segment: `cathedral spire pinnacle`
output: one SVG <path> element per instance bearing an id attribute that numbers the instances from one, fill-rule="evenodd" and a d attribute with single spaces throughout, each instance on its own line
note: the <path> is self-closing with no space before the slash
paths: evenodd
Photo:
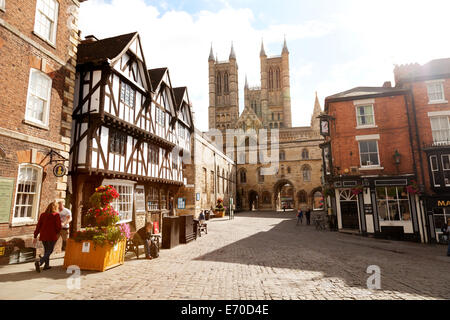
<path id="1" fill-rule="evenodd" d="M 284 36 L 284 43 L 282 51 L 282 53 L 289 53 L 289 51 L 287 45 L 286 36 Z"/>
<path id="2" fill-rule="evenodd" d="M 236 59 L 236 53 L 235 55 L 234 45 L 232 41 L 231 46 L 231 50 L 229 58 L 230 60 L 232 59 Z"/>
<path id="3" fill-rule="evenodd" d="M 248 84 L 247 73 L 245 76 L 245 88 L 247 89 L 248 88 Z"/>
<path id="4" fill-rule="evenodd" d="M 211 47 L 208 61 L 214 61 L 214 55 L 212 43 L 211 42 Z"/>
<path id="5" fill-rule="evenodd" d="M 260 56 L 263 57 L 267 56 L 266 55 L 264 47 L 264 43 L 262 38 L 261 47 Z"/>

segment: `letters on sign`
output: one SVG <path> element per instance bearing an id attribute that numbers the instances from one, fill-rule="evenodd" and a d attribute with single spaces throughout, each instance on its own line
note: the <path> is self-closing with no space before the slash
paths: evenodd
<path id="1" fill-rule="evenodd" d="M 448 201 L 438 201 L 438 207 L 449 207 L 450 205 L 450 200 Z"/>

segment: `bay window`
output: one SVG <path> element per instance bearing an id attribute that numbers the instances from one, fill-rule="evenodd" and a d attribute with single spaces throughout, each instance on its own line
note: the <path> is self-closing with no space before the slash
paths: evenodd
<path id="1" fill-rule="evenodd" d="M 113 180 L 111 181 L 104 181 L 103 184 L 112 186 L 116 189 L 119 194 L 119 198 L 114 200 L 110 205 L 119 213 L 120 223 L 132 222 L 133 207 L 134 191 L 134 183 L 130 182 Z"/>
<path id="2" fill-rule="evenodd" d="M 406 187 L 377 187 L 376 191 L 377 197 L 377 203 L 379 216 L 380 220 L 387 221 L 408 221 L 411 219 L 411 215 L 409 203 L 409 196 Z"/>

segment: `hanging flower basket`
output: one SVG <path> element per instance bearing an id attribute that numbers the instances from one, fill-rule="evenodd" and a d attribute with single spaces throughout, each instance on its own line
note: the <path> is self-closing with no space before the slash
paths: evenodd
<path id="1" fill-rule="evenodd" d="M 224 217 L 225 211 L 224 203 L 223 199 L 219 198 L 217 200 L 215 211 L 214 209 L 215 215 L 217 217 Z"/>
<path id="2" fill-rule="evenodd" d="M 357 186 L 353 188 L 352 189 L 351 191 L 353 195 L 358 195 L 362 193 L 363 191 L 363 186 L 359 185 L 360 186 Z"/>
<path id="3" fill-rule="evenodd" d="M 91 196 L 90 200 L 92 207 L 88 210 L 87 217 L 89 224 L 87 228 L 74 234 L 73 239 L 68 239 L 64 263 L 65 267 L 76 265 L 82 270 L 104 271 L 110 268 L 123 264 L 126 244 L 126 239 L 130 239 L 130 229 L 128 224 L 117 224 L 120 220 L 118 212 L 109 204 L 120 196 L 113 186 L 102 186 L 95 189 L 95 193 Z"/>
<path id="4" fill-rule="evenodd" d="M 416 181 L 411 181 L 411 184 L 406 187 L 407 192 L 412 195 L 416 195 L 420 194 L 420 190 Z"/>

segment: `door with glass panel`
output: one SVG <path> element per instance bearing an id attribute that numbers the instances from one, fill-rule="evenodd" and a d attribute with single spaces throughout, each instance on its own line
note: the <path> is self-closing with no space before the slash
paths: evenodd
<path id="1" fill-rule="evenodd" d="M 356 195 L 352 193 L 351 189 L 344 189 L 339 191 L 340 195 L 340 200 L 341 220 L 343 229 L 354 229 L 359 230 L 358 204 L 357 197 Z"/>

